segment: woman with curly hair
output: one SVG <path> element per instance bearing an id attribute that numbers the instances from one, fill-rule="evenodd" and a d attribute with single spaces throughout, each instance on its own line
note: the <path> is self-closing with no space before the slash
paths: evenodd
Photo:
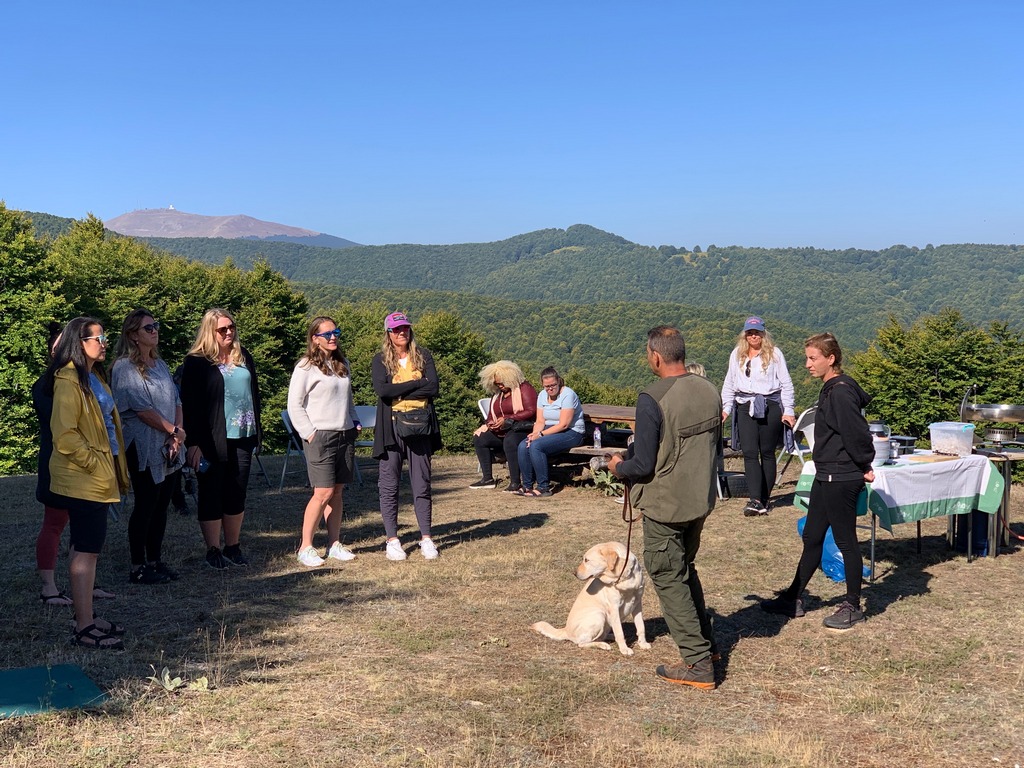
<path id="1" fill-rule="evenodd" d="M 385 317 L 385 333 L 381 352 L 374 357 L 372 364 L 372 382 L 378 398 L 373 454 L 379 461 L 379 487 L 380 507 L 386 534 L 386 555 L 389 560 L 405 560 L 407 556 L 398 537 L 397 523 L 399 486 L 403 463 L 408 461 L 416 518 L 421 538 L 419 544 L 421 553 L 426 560 L 438 558 L 438 550 L 431 537 L 432 508 L 431 491 L 431 456 L 441 445 L 441 437 L 433 403 L 439 392 L 439 381 L 431 352 L 415 343 L 411 322 L 404 313 L 396 312 Z"/>
<path id="2" fill-rule="evenodd" d="M 206 562 L 211 567 L 217 569 L 250 564 L 239 546 L 253 452 L 258 449 L 261 437 L 261 400 L 256 367 L 253 358 L 240 343 L 233 315 L 225 309 L 214 308 L 205 311 L 194 343 L 183 364 L 181 383 L 181 399 L 187 436 L 187 463 L 198 472 L 198 518 L 207 549 Z"/>
<path id="3" fill-rule="evenodd" d="M 326 558 L 346 562 L 355 557 L 354 553 L 342 545 L 340 539 L 344 485 L 352 480 L 354 469 L 356 436 L 361 427 L 356 415 L 349 366 L 338 342 L 341 332 L 332 318 L 319 315 L 311 321 L 307 330 L 307 351 L 294 368 L 288 391 L 288 414 L 294 430 L 303 441 L 309 482 L 313 492 L 304 512 L 298 561 L 308 567 L 321 566 L 325 561 L 313 547 L 313 537 L 321 516 L 326 523 L 329 545 Z"/>
<path id="4" fill-rule="evenodd" d="M 493 477 L 492 467 L 496 450 L 502 452 L 508 463 L 510 482 L 505 492 L 514 493 L 522 487 L 518 458 L 518 447 L 531 431 L 536 414 L 537 393 L 534 387 L 527 381 L 520 367 L 511 361 L 502 360 L 483 367 L 479 374 L 481 386 L 491 396 L 486 422 L 474 432 L 474 446 L 482 475 L 481 479 L 469 485 L 470 489 L 495 488 L 497 484 Z"/>
<path id="5" fill-rule="evenodd" d="M 743 514 L 750 517 L 768 514 L 770 497 L 776 478 L 776 451 L 781 441 L 784 422 L 792 429 L 796 421 L 794 390 L 783 353 L 775 344 L 761 317 L 751 316 L 746 320 L 730 359 L 729 366 L 722 388 L 723 422 L 733 413 L 732 447 L 743 452 L 744 470 L 749 498 Z"/>
<path id="6" fill-rule="evenodd" d="M 182 428 L 182 407 L 171 372 L 158 353 L 160 324 L 147 309 L 139 308 L 128 314 L 123 323 L 111 372 L 111 382 L 116 404 L 122 420 L 126 447 L 126 459 L 136 501 L 127 527 L 131 564 L 129 579 L 132 583 L 157 584 L 177 579 L 179 575 L 162 561 L 162 549 L 172 488 L 169 476 L 184 463 L 185 433 Z"/>

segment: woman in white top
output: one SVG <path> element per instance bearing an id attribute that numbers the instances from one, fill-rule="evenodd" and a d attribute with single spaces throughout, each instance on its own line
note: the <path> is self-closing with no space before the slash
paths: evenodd
<path id="1" fill-rule="evenodd" d="M 746 321 L 730 360 L 722 391 L 723 421 L 733 415 L 733 448 L 742 450 L 749 500 L 743 512 L 747 516 L 767 515 L 769 501 L 776 477 L 776 451 L 781 439 L 783 422 L 793 427 L 796 421 L 793 386 L 782 351 L 776 347 L 761 318 L 752 315 Z"/>
<path id="2" fill-rule="evenodd" d="M 341 334 L 332 318 L 322 316 L 312 319 L 307 331 L 307 352 L 294 369 L 288 390 L 288 414 L 294 430 L 303 441 L 308 475 L 313 494 L 305 509 L 297 561 L 308 567 L 317 567 L 325 562 L 313 546 L 313 536 L 322 515 L 326 524 L 329 542 L 327 557 L 339 561 L 351 560 L 356 556 L 340 542 L 344 484 L 351 481 L 354 469 L 354 443 L 361 426 L 356 415 L 348 364 L 339 348 L 338 339 Z"/>

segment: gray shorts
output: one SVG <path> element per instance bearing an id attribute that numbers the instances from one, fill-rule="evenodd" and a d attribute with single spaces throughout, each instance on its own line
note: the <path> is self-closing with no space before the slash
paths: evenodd
<path id="1" fill-rule="evenodd" d="M 312 441 L 303 445 L 310 485 L 315 488 L 329 488 L 339 484 L 349 483 L 353 478 L 355 457 L 354 448 L 357 432 L 355 428 L 340 431 L 316 430 Z"/>

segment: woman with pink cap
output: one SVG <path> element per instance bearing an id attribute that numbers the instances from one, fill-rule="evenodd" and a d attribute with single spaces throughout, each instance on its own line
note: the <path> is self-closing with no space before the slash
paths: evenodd
<path id="1" fill-rule="evenodd" d="M 729 361 L 729 366 L 722 388 L 723 422 L 732 414 L 732 448 L 742 451 L 744 458 L 744 472 L 750 499 L 743 511 L 746 516 L 768 515 L 769 502 L 776 478 L 776 451 L 782 436 L 783 422 L 792 428 L 796 420 L 793 386 L 782 351 L 778 349 L 760 316 L 749 316 L 745 323 Z"/>
<path id="2" fill-rule="evenodd" d="M 431 459 L 433 452 L 441 447 L 441 437 L 433 402 L 440 391 L 437 374 L 431 353 L 416 344 L 410 321 L 403 312 L 393 312 L 385 318 L 385 333 L 381 351 L 372 361 L 372 383 L 378 399 L 372 456 L 380 461 L 378 485 L 381 511 L 386 534 L 386 557 L 390 560 L 405 560 L 407 556 L 399 540 L 397 527 L 399 486 L 403 464 L 408 461 L 416 518 L 420 534 L 419 548 L 424 559 L 438 558 L 438 550 L 431 537 L 432 502 L 431 497 Z"/>

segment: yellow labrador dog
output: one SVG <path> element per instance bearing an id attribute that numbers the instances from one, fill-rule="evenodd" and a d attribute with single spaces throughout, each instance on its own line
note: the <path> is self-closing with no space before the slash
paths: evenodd
<path id="1" fill-rule="evenodd" d="M 558 640 L 570 640 L 582 648 L 599 648 L 610 651 L 613 647 L 606 641 L 610 629 L 621 655 L 633 655 L 633 650 L 626 645 L 622 625 L 623 620 L 633 619 L 638 637 L 636 645 L 642 649 L 648 649 L 652 646 L 646 641 L 642 610 L 642 601 L 645 579 L 643 570 L 636 556 L 620 542 L 607 542 L 593 546 L 587 551 L 575 574 L 577 579 L 588 582 L 577 597 L 570 611 L 564 628 L 556 629 L 546 622 L 536 622 L 531 628 L 544 636 Z"/>

